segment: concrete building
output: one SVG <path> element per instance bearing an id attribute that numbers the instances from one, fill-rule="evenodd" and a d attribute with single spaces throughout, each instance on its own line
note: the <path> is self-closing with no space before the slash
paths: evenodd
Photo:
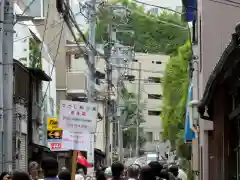
<path id="1" fill-rule="evenodd" d="M 193 48 L 195 56 L 193 64 L 195 71 L 193 72 L 194 98 L 201 100 L 198 108 L 201 117 L 199 121 L 200 129 L 199 143 L 195 143 L 193 146 L 193 170 L 200 172 L 199 176 L 195 176 L 195 179 L 207 180 L 239 178 L 239 159 L 238 157 L 239 151 L 237 142 L 238 136 L 231 128 L 235 126 L 236 127 L 237 118 L 230 120 L 229 114 L 235 110 L 232 106 L 232 99 L 237 100 L 229 88 L 233 85 L 229 80 L 229 79 L 238 77 L 238 73 L 234 74 L 237 70 L 232 67 L 237 67 L 237 63 L 230 67 L 229 64 L 224 64 L 239 58 L 232 54 L 233 52 L 233 44 L 237 45 L 235 35 L 234 34 L 236 25 L 239 21 L 239 3 L 232 1 L 211 1 L 198 1 L 197 16 L 197 21 L 194 31 L 193 43 L 195 43 Z M 238 107 L 238 104 L 234 104 L 235 108 Z M 230 68 L 231 72 L 225 71 Z M 238 91 L 233 91 L 238 95 Z M 234 141 L 234 145 L 229 142 Z M 231 40 L 229 47 L 228 45 L 230 40 Z M 220 107 L 220 105 L 224 105 L 228 105 Z M 198 117 L 196 113 L 194 117 Z M 229 136 L 231 134 L 234 136 Z"/>
<path id="2" fill-rule="evenodd" d="M 147 139 L 147 143 L 142 148 L 147 151 L 155 151 L 160 149 L 163 153 L 167 151 L 167 144 L 162 142 L 161 136 L 163 131 L 162 124 L 160 116 L 161 112 L 162 98 L 161 77 L 163 77 L 164 73 L 165 66 L 168 60 L 169 60 L 169 56 L 165 55 L 139 53 L 135 53 L 135 57 L 132 64 L 128 66 L 134 69 L 138 69 L 141 67 L 140 73 L 141 75 L 140 79 L 138 70 L 128 71 L 128 75 L 133 76 L 133 80 L 124 82 L 127 86 L 128 90 L 133 93 L 138 94 L 138 81 L 140 81 L 140 91 L 141 101 L 144 105 L 143 113 L 145 121 L 145 123 L 142 123 L 141 126 L 144 130 Z"/>
<path id="3" fill-rule="evenodd" d="M 29 1 L 16 1 L 14 5 L 14 10 L 16 14 L 23 15 L 23 10 L 27 9 L 24 15 L 33 16 L 35 20 L 23 21 L 19 21 L 15 24 L 14 29 L 16 33 L 14 35 L 13 53 L 14 59 L 18 60 L 25 71 L 29 73 L 31 77 L 31 70 L 28 68 L 36 68 L 51 79 L 51 81 L 47 81 L 43 80 L 42 82 L 27 86 L 25 88 L 33 89 L 32 99 L 30 102 L 28 98 L 17 102 L 16 107 L 16 112 L 22 117 L 26 118 L 22 120 L 16 118 L 14 122 L 16 126 L 14 131 L 16 132 L 16 145 L 13 147 L 20 147 L 18 156 L 19 158 L 14 167 L 16 169 L 27 170 L 29 159 L 33 160 L 33 154 L 47 150 L 44 146 L 47 146 L 46 139 L 46 119 L 50 116 L 56 116 L 56 82 L 54 60 L 54 55 L 50 53 L 55 53 L 56 51 L 57 38 L 52 41 L 48 41 L 41 28 L 45 27 L 44 23 L 48 17 L 46 17 L 46 9 L 43 5 L 43 1 L 35 1 L 32 5 L 28 7 Z M 44 32 L 47 32 L 53 27 L 49 25 Z M 54 34 L 52 30 L 52 38 L 56 37 L 56 28 Z M 35 48 L 35 52 L 39 52 L 37 56 L 32 50 L 33 46 Z M 27 101 L 32 103 L 32 105 L 23 104 Z M 33 63 L 33 58 L 37 59 L 38 63 Z M 28 126 L 23 124 L 27 122 Z M 25 79 L 26 83 L 29 79 Z M 37 155 L 41 158 L 40 154 Z M 32 110 L 29 110 L 30 106 Z M 23 137 L 27 136 L 27 138 Z"/>

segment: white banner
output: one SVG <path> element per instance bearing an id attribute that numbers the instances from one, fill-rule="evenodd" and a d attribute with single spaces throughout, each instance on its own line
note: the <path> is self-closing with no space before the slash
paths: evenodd
<path id="1" fill-rule="evenodd" d="M 59 127 L 70 132 L 79 132 L 83 133 L 87 132 L 90 133 L 95 132 L 96 128 L 97 116 L 97 105 L 92 103 L 88 103 L 82 102 L 73 101 L 61 100 L 60 105 L 59 125 Z"/>
<path id="2" fill-rule="evenodd" d="M 64 131 L 63 134 L 63 147 L 68 149 L 70 150 L 87 151 L 90 149 L 90 134 L 73 133 L 66 131 Z"/>

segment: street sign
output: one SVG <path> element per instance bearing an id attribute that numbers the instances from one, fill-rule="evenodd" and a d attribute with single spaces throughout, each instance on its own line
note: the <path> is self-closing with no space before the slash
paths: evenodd
<path id="1" fill-rule="evenodd" d="M 52 130 L 48 130 L 47 133 L 47 137 L 48 141 L 51 140 L 55 141 L 58 140 L 62 140 L 62 138 L 63 130 L 59 128 L 58 129 Z"/>
<path id="2" fill-rule="evenodd" d="M 55 143 L 49 143 L 49 146 L 52 151 L 55 151 L 62 148 L 63 146 L 63 144 L 61 143 L 57 143 L 53 142 Z"/>
<path id="3" fill-rule="evenodd" d="M 52 130 L 59 129 L 58 126 L 58 122 L 57 118 L 48 118 L 47 121 L 47 128 L 48 130 Z"/>

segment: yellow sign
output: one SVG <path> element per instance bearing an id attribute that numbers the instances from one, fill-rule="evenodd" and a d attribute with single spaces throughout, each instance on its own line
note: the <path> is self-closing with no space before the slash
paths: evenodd
<path id="1" fill-rule="evenodd" d="M 57 118 L 48 118 L 47 121 L 47 129 L 50 130 L 63 130 L 60 128 L 58 128 L 58 122 Z"/>
<path id="2" fill-rule="evenodd" d="M 62 129 L 58 129 L 60 128 L 50 131 L 48 129 L 47 134 L 47 138 L 50 139 L 62 139 Z"/>

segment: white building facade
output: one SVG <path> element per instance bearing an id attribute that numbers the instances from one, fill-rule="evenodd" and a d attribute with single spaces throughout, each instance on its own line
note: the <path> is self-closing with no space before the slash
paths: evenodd
<path id="1" fill-rule="evenodd" d="M 146 151 L 155 151 L 168 152 L 168 144 L 162 142 L 162 134 L 163 130 L 162 123 L 160 115 L 161 115 L 162 99 L 162 92 L 161 79 L 164 74 L 166 64 L 169 60 L 169 56 L 165 55 L 157 54 L 135 53 L 135 57 L 131 65 L 131 68 L 136 70 L 130 70 L 129 74 L 134 76 L 134 80 L 130 82 L 124 81 L 127 86 L 128 90 L 133 93 L 138 94 L 138 83 L 140 83 L 140 88 L 141 104 L 144 104 L 143 114 L 144 116 L 145 122 L 140 125 L 144 130 L 147 142 L 143 148 Z M 140 70 L 140 75 L 139 72 L 139 68 Z"/>

